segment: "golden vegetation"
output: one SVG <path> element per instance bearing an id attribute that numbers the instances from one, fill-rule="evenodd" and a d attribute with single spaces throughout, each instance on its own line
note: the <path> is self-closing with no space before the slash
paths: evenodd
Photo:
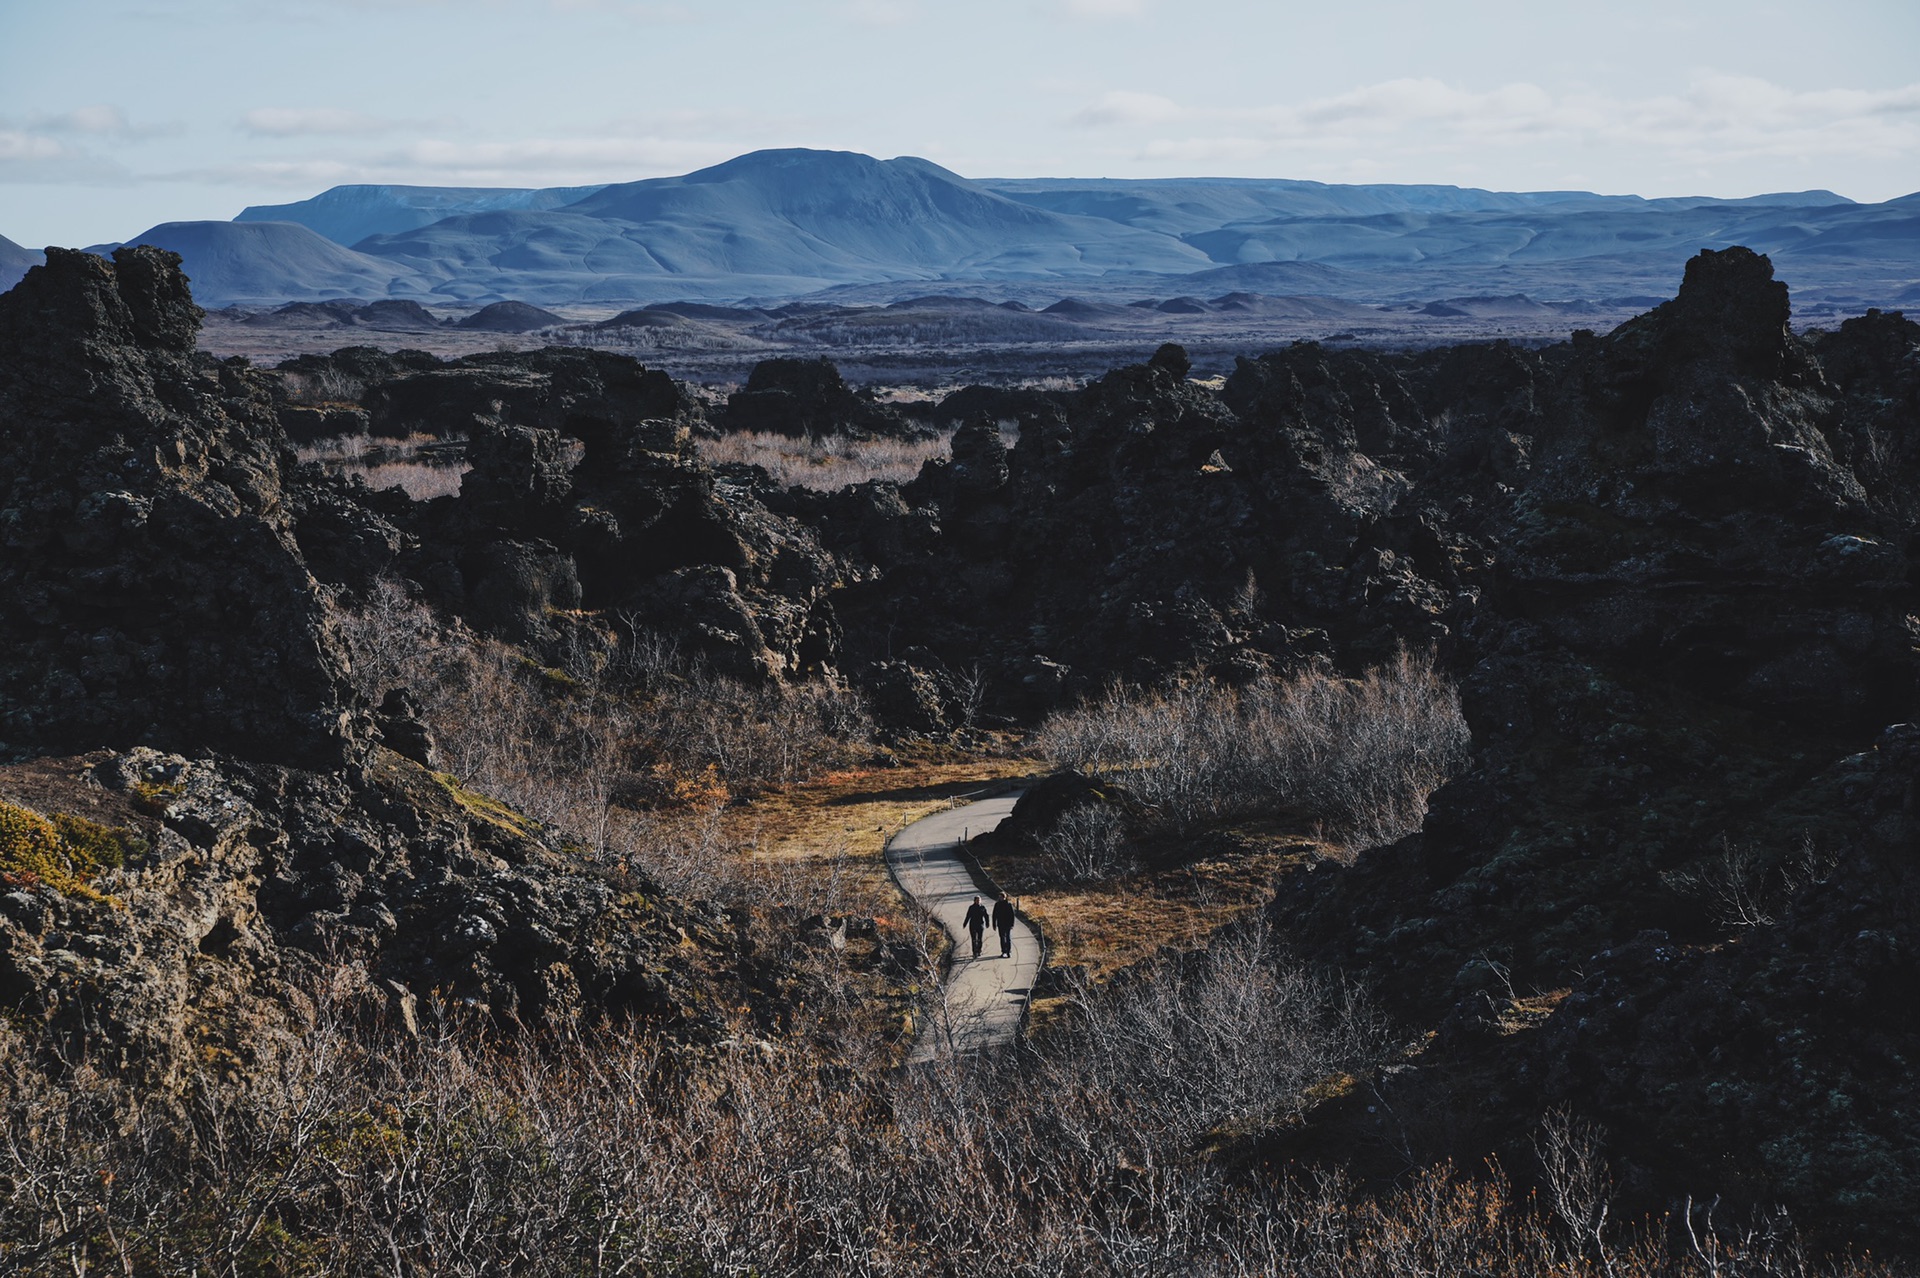
<path id="1" fill-rule="evenodd" d="M 0 882 L 21 886 L 44 884 L 67 895 L 90 900 L 108 900 L 95 884 L 104 872 L 121 867 L 129 856 L 145 848 L 144 841 L 132 831 L 113 829 L 76 815 L 56 814 L 50 818 L 24 807 L 0 800 Z"/>

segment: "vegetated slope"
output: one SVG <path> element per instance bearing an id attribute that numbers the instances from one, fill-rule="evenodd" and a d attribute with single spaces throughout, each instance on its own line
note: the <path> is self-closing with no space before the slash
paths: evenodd
<path id="1" fill-rule="evenodd" d="M 270 304 L 293 299 L 341 298 L 372 299 L 401 294 L 418 297 L 426 291 L 410 270 L 389 261 L 376 259 L 341 246 L 294 222 L 182 222 L 160 224 L 131 239 L 130 244 L 150 245 L 181 254 L 199 299 L 218 305 Z"/>
<path id="2" fill-rule="evenodd" d="M 233 219 L 237 222 L 291 222 L 300 224 L 341 245 L 350 247 L 371 235 L 404 232 L 451 216 L 504 209 L 551 209 L 570 204 L 601 189 L 595 186 L 533 189 L 436 187 L 371 184 L 337 186 L 306 200 L 276 205 L 249 206 Z"/>
<path id="3" fill-rule="evenodd" d="M 353 348 L 293 362 L 271 382 L 174 353 L 156 399 L 207 404 L 213 378 L 280 414 L 297 384 L 381 434 L 468 435 L 471 470 L 458 497 L 418 503 L 302 473 L 267 484 L 113 401 L 136 477 L 103 423 L 58 500 L 8 500 L 51 554 L 47 573 L 113 581 L 174 555 L 220 564 L 235 544 L 297 559 L 328 594 L 365 602 L 385 578 L 549 669 L 601 627 L 650 632 L 759 687 L 845 677 L 892 731 L 948 735 L 983 711 L 1030 723 L 1121 678 L 1141 684 L 1205 676 L 1241 684 L 1313 668 L 1358 673 L 1412 647 L 1457 675 L 1475 746 L 1470 770 L 1437 793 L 1420 836 L 1285 880 L 1272 910 L 1277 931 L 1313 960 L 1374 985 L 1425 1051 L 1320 1111 L 1302 1133 L 1248 1151 L 1347 1160 L 1388 1175 L 1431 1157 L 1523 1163 L 1537 1117 L 1563 1102 L 1606 1124 L 1630 1202 L 1657 1206 L 1676 1190 L 1788 1205 L 1828 1237 L 1911 1245 L 1917 1020 L 1909 794 L 1919 764 L 1904 728 L 1912 696 L 1918 328 L 1878 313 L 1804 339 L 1789 333 L 1787 297 L 1766 259 L 1737 248 L 1694 258 L 1677 298 L 1616 330 L 1536 353 L 1495 344 L 1388 356 L 1301 344 L 1242 361 L 1220 392 L 1193 382 L 1177 348 L 1068 392 L 968 388 L 939 409 L 967 422 L 914 482 L 782 491 L 752 468 L 699 465 L 688 436 L 734 421 L 817 436 L 900 421 L 815 363 L 772 366 L 716 421 L 682 387 L 626 358 L 574 349 L 440 361 Z M 103 616 L 98 595 L 33 576 L 7 622 L 33 643 L 7 685 L 25 711 L 3 729 L 24 753 L 64 747 L 104 694 L 125 698 L 156 643 L 145 611 Z M 181 471 L 234 487 L 238 543 L 174 522 Z M 295 648 L 315 664 L 319 703 L 363 730 L 295 589 Z M 111 302 L 83 288 L 69 301 L 81 359 Z M 172 658 L 154 662 L 161 709 L 194 707 Z M 54 279 L 106 271 L 61 257 L 34 305 L 55 307 Z M 99 725 L 137 722 L 131 703 Z"/>
<path id="4" fill-rule="evenodd" d="M 232 1081 L 271 1076 L 278 1051 L 312 1021 L 314 983 L 326 981 L 361 1014 L 412 1025 L 418 995 L 468 1003 L 480 1015 L 554 1029 L 628 1015 L 682 1038 L 713 1039 L 746 1008 L 782 1015 L 755 982 L 787 980 L 777 959 L 746 960 L 732 922 L 712 907 L 666 899 L 643 873 L 594 865 L 516 812 L 433 771 L 434 744 L 408 699 L 354 686 L 354 668 L 375 656 L 344 641 L 339 584 L 390 568 L 410 541 L 378 512 L 397 503 L 299 468 L 276 417 L 275 385 L 254 371 L 194 354 L 199 316 L 174 255 L 142 246 L 101 258 L 57 249 L 0 303 L 0 501 L 8 550 L 0 564 L 0 754 L 0 793 L 12 802 L 0 865 L 0 995 L 13 1028 L 37 1027 L 31 1050 L 50 1068 L 85 1060 L 153 1087 L 179 1087 L 211 1070 Z M 549 508 L 504 484 L 530 435 L 504 433 L 493 465 L 481 443 L 467 507 L 480 521 L 468 556 L 441 542 L 439 571 L 470 583 L 495 616 L 545 615 L 542 570 L 556 556 L 507 539 Z M 126 831 L 127 862 L 68 892 L 12 844 L 14 828 L 75 811 Z M 664 507 L 683 507 L 677 527 L 700 529 L 711 487 L 667 459 Z M 566 407 L 576 430 L 601 422 L 595 455 L 632 435 L 578 395 Z M 699 559 L 698 537 L 666 538 L 682 558 Z M 624 362 L 615 371 L 635 391 L 651 387 Z"/>

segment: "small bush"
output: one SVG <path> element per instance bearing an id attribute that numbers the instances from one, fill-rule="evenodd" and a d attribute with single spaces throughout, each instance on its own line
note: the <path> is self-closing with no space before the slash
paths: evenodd
<path id="1" fill-rule="evenodd" d="M 1060 765 L 1122 781 L 1176 828 L 1285 807 L 1321 823 L 1331 846 L 1344 853 L 1391 841 L 1419 828 L 1428 795 L 1466 763 L 1471 738 L 1455 690 L 1428 658 L 1405 654 L 1352 680 L 1315 670 L 1289 678 L 1269 677 L 1237 689 L 1195 677 L 1162 689 L 1146 690 L 1115 686 L 1097 701 L 1050 717 L 1040 732 L 1041 747 Z"/>
<path id="2" fill-rule="evenodd" d="M 1124 852 L 1125 821 L 1120 813 L 1103 804 L 1086 804 L 1068 809 L 1050 831 L 1039 839 L 1042 868 L 1054 878 L 1069 883 L 1082 883 L 1108 880 L 1130 868 Z"/>
<path id="3" fill-rule="evenodd" d="M 330 473 L 359 477 L 372 489 L 401 488 L 413 501 L 426 501 L 443 496 L 458 496 L 464 476 L 472 467 L 464 460 L 448 460 L 431 450 L 443 449 L 448 442 L 459 442 L 460 436 L 442 438 L 417 434 L 402 440 L 376 439 L 362 435 L 343 436 L 303 445 L 296 451 L 301 461 L 317 463 Z"/>
<path id="4" fill-rule="evenodd" d="M 446 769 L 467 789 L 498 799 L 616 861 L 630 858 L 627 837 L 647 824 L 628 819 L 635 809 L 709 807 L 739 793 L 793 783 L 852 760 L 871 739 L 872 724 L 859 694 L 839 684 L 751 685 L 719 675 L 657 635 L 630 629 L 624 636 L 580 625 L 556 666 L 541 665 L 515 649 L 441 620 L 394 581 L 375 584 L 364 604 L 343 614 L 340 627 L 352 654 L 355 684 L 375 704 L 393 687 L 405 687 L 419 700 Z"/>

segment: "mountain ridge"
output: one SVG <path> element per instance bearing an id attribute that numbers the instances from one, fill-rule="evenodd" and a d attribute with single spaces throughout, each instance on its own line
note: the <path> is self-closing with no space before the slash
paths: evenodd
<path id="1" fill-rule="evenodd" d="M 248 207 L 232 222 L 161 223 L 135 239 L 180 252 L 199 295 L 215 306 L 397 296 L 440 305 L 478 306 L 503 300 L 622 309 L 673 300 L 752 305 L 851 290 L 879 303 L 965 284 L 1028 285 L 1117 296 L 1272 290 L 1251 279 L 1220 280 L 1211 273 L 1290 265 L 1318 274 L 1307 289 L 1294 277 L 1282 293 L 1316 292 L 1376 303 L 1525 292 L 1539 299 L 1658 293 L 1697 250 L 1747 243 L 1794 270 L 1796 296 L 1809 301 L 1876 304 L 1898 300 L 1920 274 L 1920 201 L 1859 204 L 1829 191 L 1780 192 L 1740 198 L 1611 196 L 1579 191 L 1509 192 L 1436 185 L 1340 185 L 1285 179 L 968 179 L 926 159 L 795 148 L 752 152 L 687 174 L 599 186 L 528 189 L 342 185 L 295 204 Z"/>

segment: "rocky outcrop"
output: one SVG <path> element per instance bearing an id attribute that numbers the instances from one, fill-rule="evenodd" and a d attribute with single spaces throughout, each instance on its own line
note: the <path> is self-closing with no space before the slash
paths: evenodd
<path id="1" fill-rule="evenodd" d="M 733 922 L 712 907 L 666 900 L 644 877 L 587 865 L 526 819 L 432 771 L 436 745 L 405 690 L 387 690 L 377 707 L 356 699 L 335 617 L 339 598 L 399 573 L 494 632 L 538 649 L 581 603 L 636 609 L 637 623 L 710 645 L 724 669 L 767 680 L 829 661 L 835 636 L 822 557 L 805 532 L 716 483 L 690 456 L 679 388 L 633 363 L 560 352 L 508 362 L 497 376 L 458 369 L 439 380 L 471 441 L 472 479 L 461 498 L 420 504 L 298 466 L 279 420 L 285 389 L 244 365 L 195 355 L 196 309 L 172 254 L 137 248 L 105 260 L 57 250 L 0 304 L 0 639 L 0 791 L 41 834 L 67 812 L 129 831 L 127 863 L 83 883 L 36 851 L 0 865 L 0 1007 L 22 1024 L 40 1020 L 48 1067 L 84 1060 L 163 1089 L 205 1069 L 250 1075 L 269 1064 L 281 1031 L 311 1018 L 317 985 L 348 982 L 351 1007 L 410 1027 L 430 1003 L 529 1026 L 628 1017 L 697 1040 L 744 1006 L 783 1015 L 755 982 L 793 980 L 786 968 L 752 959 Z M 441 364 L 348 351 L 294 370 L 313 392 L 346 394 L 435 376 Z"/>
<path id="2" fill-rule="evenodd" d="M 364 413 L 375 435 L 462 440 L 467 470 L 457 499 L 422 505 L 304 474 L 295 494 L 299 543 L 322 580 L 358 592 L 387 572 L 413 580 L 429 600 L 487 633 L 542 649 L 561 641 L 574 609 L 628 617 L 733 676 L 757 680 L 807 677 L 833 667 L 839 638 L 829 596 L 843 572 L 808 529 L 769 510 L 749 484 L 723 480 L 695 458 L 691 433 L 703 424 L 703 408 L 682 386 L 626 357 L 567 348 L 449 360 L 377 359 L 352 347 L 328 357 L 302 357 L 280 366 L 283 383 L 294 388 L 339 387 L 355 395 L 354 405 L 281 406 L 282 421 L 319 413 Z"/>
<path id="3" fill-rule="evenodd" d="M 724 425 L 731 431 L 756 431 L 803 437 L 843 436 L 852 438 L 905 437 L 922 433 L 899 412 L 853 390 L 830 360 L 782 357 L 762 361 L 750 372 L 746 386 L 728 398 Z"/>
<path id="4" fill-rule="evenodd" d="M 1540 355 L 1454 355 L 1407 380 L 1414 393 L 1450 410 L 1418 495 L 1490 557 L 1454 650 L 1475 742 L 1475 766 L 1434 796 L 1422 835 L 1364 855 L 1352 870 L 1295 878 L 1275 902 L 1275 922 L 1321 960 L 1370 972 L 1406 1018 L 1443 1030 L 1433 1056 L 1388 1092 L 1396 1108 L 1434 1114 L 1430 1151 L 1526 1145 L 1515 1119 L 1565 1102 L 1606 1126 L 1637 1203 L 1655 1207 L 1680 1186 L 1783 1200 L 1857 1238 L 1906 1239 L 1899 1203 L 1920 1180 L 1906 1084 L 1886 1071 L 1920 1047 L 1920 1024 L 1881 998 L 1920 976 L 1901 919 L 1911 893 L 1911 730 L 1882 728 L 1913 713 L 1914 516 L 1892 481 L 1903 452 L 1876 444 L 1908 400 L 1920 329 L 1883 316 L 1807 340 L 1786 331 L 1786 300 L 1765 259 L 1736 248 L 1695 258 L 1677 299 L 1611 333 Z"/>
<path id="5" fill-rule="evenodd" d="M 0 503 L 0 739 L 11 752 L 71 751 L 134 738 L 160 746 L 211 746 L 266 760 L 336 767 L 364 738 L 347 685 L 347 659 L 299 549 L 282 479 L 286 445 L 266 385 L 243 367 L 194 356 L 199 317 L 173 254 L 142 248 L 118 250 L 113 262 L 57 249 L 0 302 Z"/>
<path id="6" fill-rule="evenodd" d="M 100 881 L 108 900 L 89 900 L 31 884 L 0 895 L 0 999 L 14 1016 L 44 1022 L 47 1059 L 86 1060 L 157 1088 L 177 1087 L 192 1070 L 250 1074 L 270 1063 L 283 1033 L 312 1018 L 315 990 L 344 981 L 350 1009 L 408 1031 L 430 1006 L 537 1027 L 630 1017 L 657 1031 L 696 1041 L 716 1036 L 728 1012 L 760 999 L 734 923 L 712 906 L 666 899 L 645 879 L 587 870 L 523 818 L 384 748 L 349 772 L 313 773 L 229 760 L 193 759 L 143 748 L 39 763 L 36 803 L 86 812 L 141 829 L 149 850 Z M 394 736 L 406 707 L 383 707 L 383 731 Z M 0 767 L 0 793 L 12 793 L 15 777 Z"/>
<path id="7" fill-rule="evenodd" d="M 1471 609 L 1487 557 L 1437 513 L 1402 500 L 1440 452 L 1439 436 L 1399 375 L 1369 356 L 1335 356 L 1306 345 L 1240 364 L 1223 397 L 1186 380 L 1184 352 L 1170 348 L 1145 365 L 1120 370 L 1024 420 L 1010 449 L 997 429 L 978 421 L 955 433 L 951 456 L 898 490 L 880 484 L 833 496 L 768 498 L 817 528 L 830 549 L 867 569 L 837 604 L 847 629 L 849 669 L 889 659 L 878 643 L 931 653 L 930 672 L 982 670 L 999 713 L 1028 713 L 1097 688 L 1116 675 L 1143 682 L 1196 666 L 1232 678 L 1331 658 L 1356 664 L 1390 655 L 1397 644 L 1451 643 Z"/>

